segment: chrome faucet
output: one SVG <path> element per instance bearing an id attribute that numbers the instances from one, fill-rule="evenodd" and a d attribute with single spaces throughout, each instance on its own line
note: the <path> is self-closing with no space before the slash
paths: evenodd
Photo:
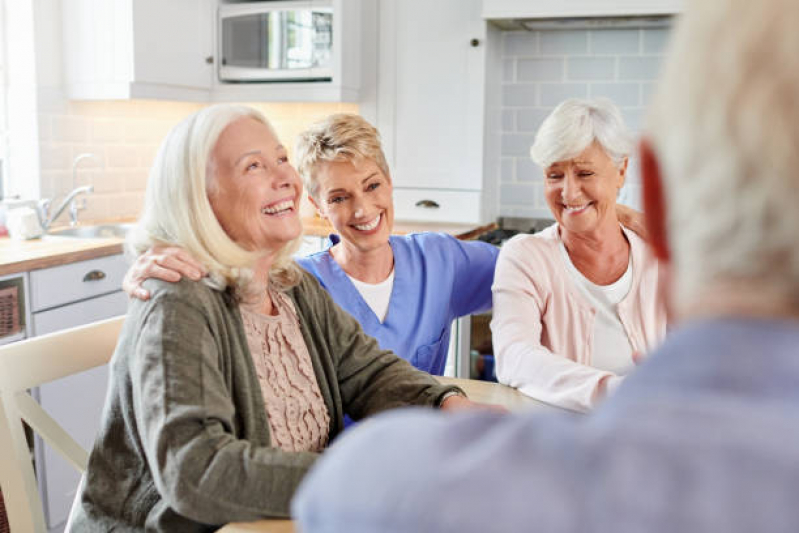
<path id="1" fill-rule="evenodd" d="M 97 159 L 95 155 L 90 153 L 82 153 L 75 157 L 72 167 L 72 189 L 62 201 L 53 214 L 49 216 L 49 209 L 51 205 L 51 199 L 42 199 L 39 203 L 39 216 L 42 227 L 45 232 L 49 229 L 50 225 L 60 216 L 68 205 L 70 209 L 70 226 L 77 225 L 79 211 L 85 208 L 85 201 L 81 204 L 78 203 L 76 197 L 80 194 L 88 194 L 93 192 L 93 186 L 91 185 L 76 187 L 77 177 L 77 169 L 80 161 L 91 158 Z"/>
<path id="2" fill-rule="evenodd" d="M 42 200 L 39 204 L 43 219 L 42 226 L 46 232 L 51 224 L 58 218 L 68 205 L 70 206 L 70 225 L 74 227 L 77 223 L 77 216 L 80 208 L 76 205 L 76 196 L 80 194 L 87 194 L 93 192 L 93 185 L 87 185 L 73 189 L 64 199 L 52 215 L 48 216 L 50 200 Z"/>

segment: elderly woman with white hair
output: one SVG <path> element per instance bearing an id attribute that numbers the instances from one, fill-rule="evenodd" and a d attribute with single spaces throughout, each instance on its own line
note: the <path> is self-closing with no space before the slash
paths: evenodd
<path id="1" fill-rule="evenodd" d="M 90 457 L 74 527 L 76 531 L 211 531 L 228 522 L 288 515 L 289 502 L 300 481 L 327 444 L 343 429 L 345 411 L 357 419 L 389 408 L 406 405 L 436 406 L 447 409 L 471 404 L 452 387 L 445 387 L 392 353 L 381 349 L 314 279 L 290 260 L 301 233 L 298 208 L 303 186 L 273 130 L 262 114 L 248 107 L 224 105 L 199 110 L 173 129 L 162 145 L 150 175 L 144 211 L 131 243 L 138 253 L 157 243 L 179 246 L 201 263 L 210 275 L 199 282 L 184 279 L 179 284 L 148 279 L 149 301 L 132 300 L 111 367 L 110 389 L 98 438 Z"/>
<path id="2" fill-rule="evenodd" d="M 544 171 L 544 190 L 547 203 L 557 223 L 541 233 L 514 237 L 502 248 L 497 264 L 493 288 L 494 312 L 491 324 L 499 381 L 545 402 L 578 411 L 588 411 L 614 390 L 634 367 L 639 357 L 662 341 L 666 327 L 666 312 L 658 292 L 662 269 L 647 251 L 641 238 L 621 225 L 616 212 L 616 198 L 627 177 L 628 156 L 633 146 L 618 109 L 608 100 L 568 100 L 559 105 L 542 124 L 531 151 L 533 159 Z"/>

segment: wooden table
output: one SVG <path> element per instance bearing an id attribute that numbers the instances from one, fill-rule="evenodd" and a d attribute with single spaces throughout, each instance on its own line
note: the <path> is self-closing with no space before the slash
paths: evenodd
<path id="1" fill-rule="evenodd" d="M 470 399 L 477 402 L 502 405 L 511 411 L 520 411 L 540 409 L 559 409 L 524 395 L 515 389 L 497 383 L 482 381 L 448 377 L 436 377 L 442 384 L 458 386 L 465 391 Z M 295 527 L 292 520 L 278 519 L 271 519 L 254 522 L 229 524 L 219 530 L 222 533 L 299 533 Z"/>

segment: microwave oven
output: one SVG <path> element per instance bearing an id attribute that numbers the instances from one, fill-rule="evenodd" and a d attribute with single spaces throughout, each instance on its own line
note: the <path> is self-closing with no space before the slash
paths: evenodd
<path id="1" fill-rule="evenodd" d="M 219 50 L 218 78 L 224 82 L 304 81 L 330 81 L 332 76 L 333 18 L 332 0 L 312 0 L 308 1 L 264 1 L 220 5 L 218 12 Z"/>

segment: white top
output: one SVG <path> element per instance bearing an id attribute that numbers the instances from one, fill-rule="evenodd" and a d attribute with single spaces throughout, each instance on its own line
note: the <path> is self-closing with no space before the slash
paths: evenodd
<path id="1" fill-rule="evenodd" d="M 627 268 L 622 276 L 615 282 L 609 285 L 598 285 L 590 281 L 574 266 L 562 241 L 560 247 L 569 276 L 596 312 L 592 334 L 591 366 L 622 376 L 631 372 L 635 365 L 632 356 L 633 351 L 627 334 L 620 320 L 617 307 L 630 291 L 632 284 L 632 253 L 629 254 L 630 258 Z"/>
<path id="2" fill-rule="evenodd" d="M 385 321 L 387 314 L 394 281 L 394 270 L 393 268 L 388 277 L 382 282 L 375 284 L 366 283 L 358 280 L 348 275 L 349 278 L 361 296 L 377 317 L 381 323 Z"/>

